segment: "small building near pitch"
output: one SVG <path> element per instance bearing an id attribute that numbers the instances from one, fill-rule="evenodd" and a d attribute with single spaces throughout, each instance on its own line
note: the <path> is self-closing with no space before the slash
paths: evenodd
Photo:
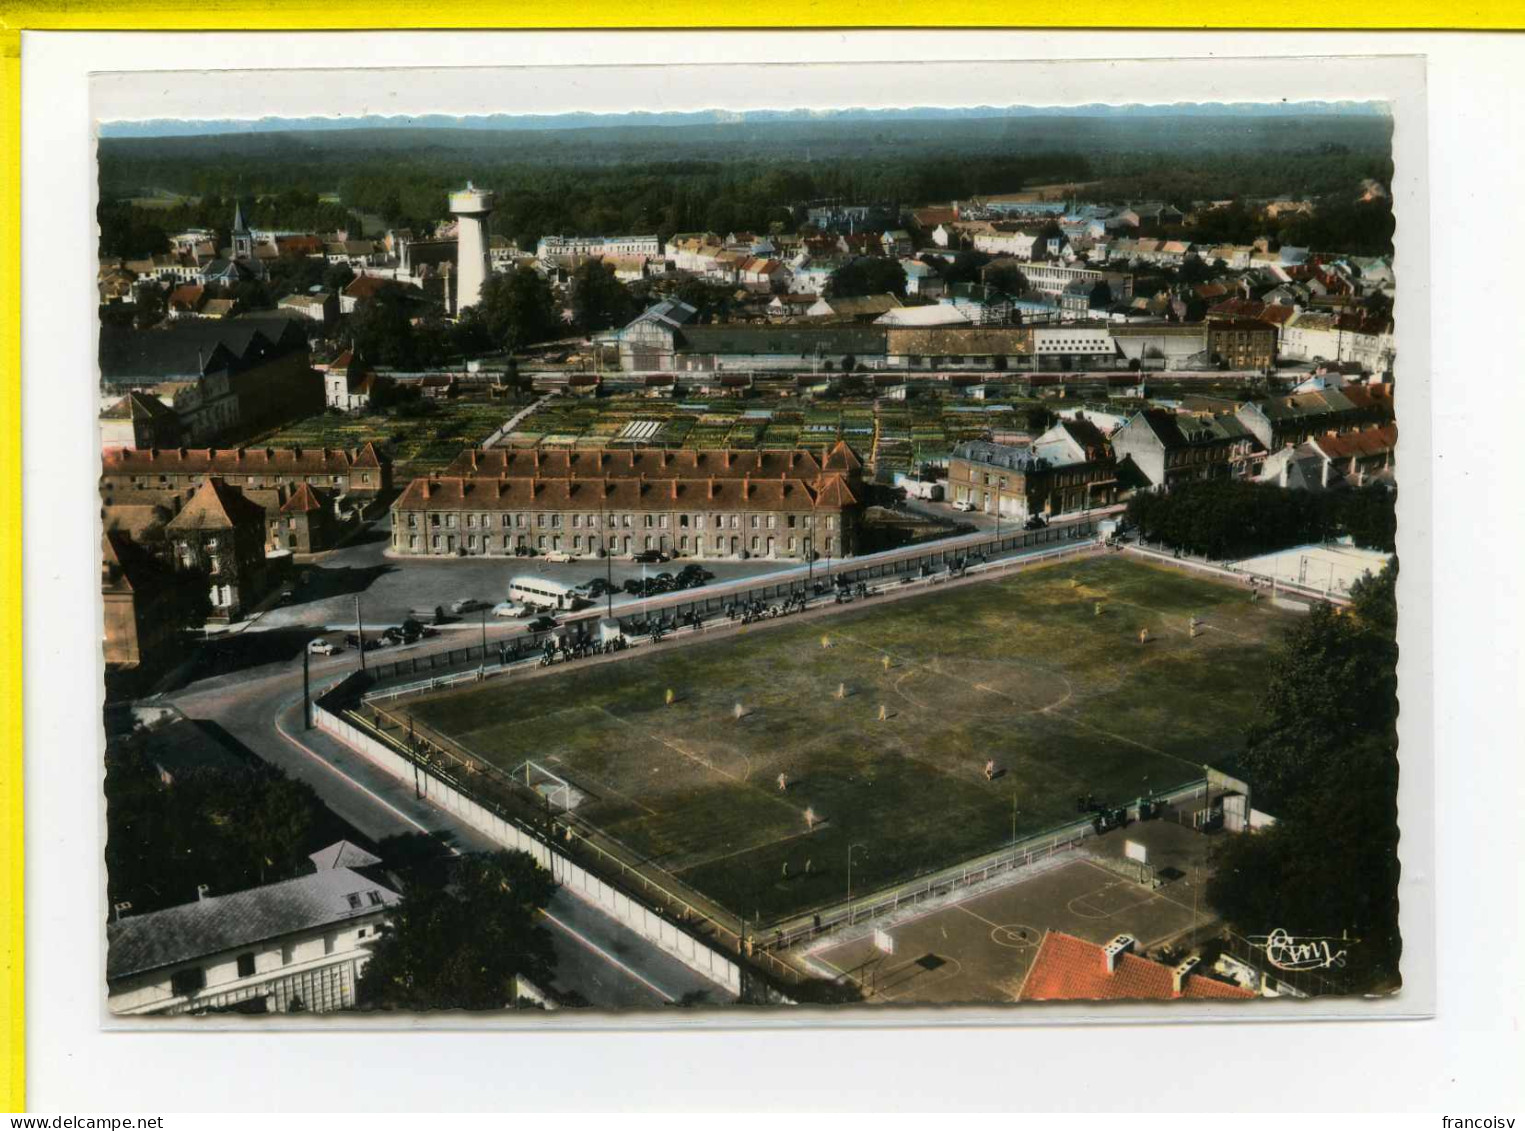
<path id="1" fill-rule="evenodd" d="M 218 1012 L 324 1012 L 354 1007 L 357 981 L 370 955 L 369 948 L 400 895 L 358 870 L 380 863 L 376 857 L 343 842 L 313 854 L 314 874 L 224 895 L 203 894 L 196 901 L 155 912 L 122 918 L 107 925 L 108 1008 L 117 1015 L 164 1015 Z"/>

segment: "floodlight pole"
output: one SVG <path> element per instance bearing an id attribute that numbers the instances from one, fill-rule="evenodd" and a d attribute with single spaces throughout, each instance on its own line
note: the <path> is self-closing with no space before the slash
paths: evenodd
<path id="1" fill-rule="evenodd" d="M 361 671 L 366 671 L 366 656 L 365 641 L 361 610 L 361 599 L 358 593 L 355 598 L 355 608 L 357 623 L 357 638 Z"/>
<path id="2" fill-rule="evenodd" d="M 606 563 L 606 612 L 608 617 L 612 619 L 612 596 L 613 592 L 612 577 L 612 553 L 609 543 L 609 539 L 606 533 L 604 540 L 604 555 Z"/>

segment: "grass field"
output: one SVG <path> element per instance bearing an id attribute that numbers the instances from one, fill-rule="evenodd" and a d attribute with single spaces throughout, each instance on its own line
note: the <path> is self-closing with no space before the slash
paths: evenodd
<path id="1" fill-rule="evenodd" d="M 1201 777 L 1203 764 L 1231 765 L 1266 678 L 1267 649 L 1294 615 L 1251 601 L 1246 591 L 1109 554 L 1036 568 L 1003 579 L 937 591 L 808 621 L 779 621 L 695 645 L 663 645 L 621 662 L 571 668 L 526 681 L 482 684 L 412 700 L 406 711 L 507 770 L 530 757 L 564 776 L 586 795 L 576 813 L 739 915 L 770 920 L 845 897 L 850 849 L 854 890 L 866 891 L 1000 847 L 1018 837 L 1074 820 L 1078 793 L 1116 804 Z M 1197 639 L 1188 634 L 1193 614 L 1205 623 Z M 997 764 L 996 781 L 982 774 L 987 757 Z M 807 829 L 807 807 L 819 820 Z"/>

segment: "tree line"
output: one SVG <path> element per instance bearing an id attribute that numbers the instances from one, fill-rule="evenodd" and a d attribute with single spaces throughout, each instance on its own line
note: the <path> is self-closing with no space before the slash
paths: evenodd
<path id="1" fill-rule="evenodd" d="M 1348 993 L 1380 992 L 1396 988 L 1400 980 L 1398 818 L 1397 559 L 1378 575 L 1357 582 L 1347 611 L 1320 604 L 1285 637 L 1269 666 L 1270 682 L 1237 767 L 1251 785 L 1254 807 L 1274 815 L 1276 824 L 1253 834 L 1225 838 L 1213 854 L 1214 872 L 1206 890 L 1211 904 L 1243 935 L 1265 935 L 1277 928 L 1302 938 L 1328 938 L 1343 955 L 1339 967 L 1321 972 Z"/>
<path id="2" fill-rule="evenodd" d="M 1325 492 L 1290 490 L 1275 485 L 1239 480 L 1212 480 L 1181 484 L 1167 493 L 1137 492 L 1128 504 L 1127 519 L 1146 540 L 1215 560 L 1239 559 L 1346 535 L 1362 547 L 1389 552 L 1395 551 L 1396 512 L 1393 492 L 1379 485 Z"/>

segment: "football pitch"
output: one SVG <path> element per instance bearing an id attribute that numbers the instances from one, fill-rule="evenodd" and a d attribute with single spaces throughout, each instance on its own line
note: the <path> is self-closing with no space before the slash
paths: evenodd
<path id="1" fill-rule="evenodd" d="M 531 759 L 570 782 L 578 794 L 574 815 L 740 917 L 768 922 L 843 900 L 851 890 L 862 895 L 1075 820 L 1077 795 L 1116 805 L 1201 778 L 1204 764 L 1231 768 L 1266 681 L 1270 648 L 1297 615 L 1251 599 L 1247 590 L 1111 554 L 1040 566 L 999 579 L 859 605 L 833 616 L 773 620 L 698 643 L 643 646 L 627 660 L 554 668 L 536 678 L 492 681 L 412 699 L 404 710 L 507 772 Z"/>

